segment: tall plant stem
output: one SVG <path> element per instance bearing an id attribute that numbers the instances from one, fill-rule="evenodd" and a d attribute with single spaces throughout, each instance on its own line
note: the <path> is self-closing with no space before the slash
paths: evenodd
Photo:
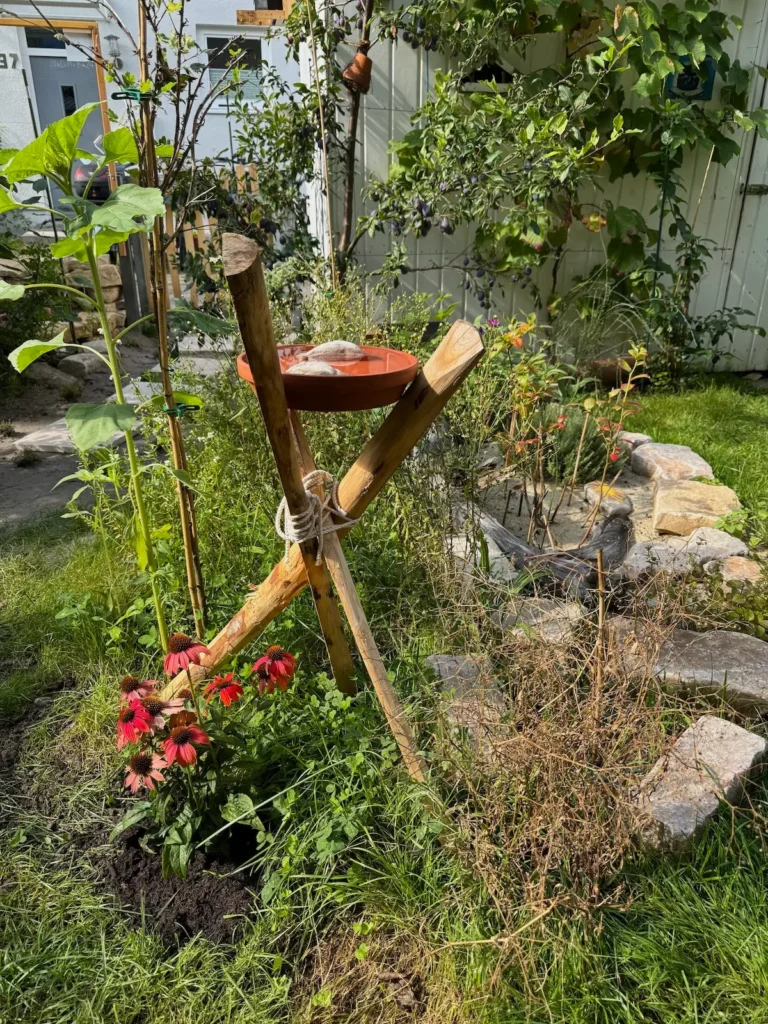
<path id="1" fill-rule="evenodd" d="M 168 647 L 168 633 L 159 588 L 156 577 L 157 566 L 147 511 L 145 506 L 140 474 L 141 470 L 131 432 L 127 429 L 124 433 L 129 463 L 131 480 L 136 512 L 145 549 L 161 647 L 165 651 Z M 94 294 L 101 327 L 107 349 L 111 373 L 118 403 L 124 405 L 125 401 L 121 376 L 121 370 L 115 341 L 113 340 L 105 307 L 103 292 L 99 276 L 98 262 L 92 241 L 86 245 L 87 255 L 93 283 Z"/>
<path id="2" fill-rule="evenodd" d="M 187 473 L 187 462 L 178 410 L 175 401 L 170 374 L 167 311 L 168 306 L 161 218 L 155 218 L 150 239 L 151 285 L 158 339 L 159 361 L 164 402 L 170 438 L 172 462 L 176 472 Z M 205 594 L 200 560 L 194 498 L 192 490 L 177 476 L 176 483 L 185 559 L 187 582 L 197 639 L 203 639 L 206 621 Z M 152 101 L 148 98 L 141 101 L 141 118 L 143 138 L 141 161 L 147 187 L 157 187 L 158 179 L 153 127 Z M 140 72 L 142 83 L 149 82 L 149 65 L 147 49 L 147 24 L 143 1 L 138 0 Z"/>
<path id="3" fill-rule="evenodd" d="M 326 197 L 329 243 L 329 256 L 332 284 L 335 290 L 338 284 L 334 253 L 335 248 L 331 215 L 331 201 L 329 156 L 326 139 L 324 111 L 319 73 L 319 66 L 315 36 L 313 16 L 315 12 L 314 5 L 310 5 L 310 0 L 306 0 L 306 4 L 314 78 L 318 104 L 318 112 L 323 160 L 323 172 Z"/>
<path id="4" fill-rule="evenodd" d="M 567 505 L 570 507 L 579 471 L 580 462 L 587 431 L 590 413 L 586 410 L 575 460 L 573 472 L 571 480 Z"/>

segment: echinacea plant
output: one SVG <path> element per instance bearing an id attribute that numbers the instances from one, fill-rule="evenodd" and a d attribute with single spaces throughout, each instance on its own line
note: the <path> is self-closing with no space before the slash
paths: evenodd
<path id="1" fill-rule="evenodd" d="M 170 678 L 186 670 L 189 684 L 174 696 L 162 696 L 155 681 L 126 676 L 119 683 L 121 706 L 117 718 L 117 748 L 133 747 L 125 769 L 124 785 L 134 794 L 145 791 L 145 798 L 131 806 L 120 829 L 142 824 L 148 828 L 143 841 L 150 846 L 161 847 L 163 873 L 184 876 L 193 850 L 228 831 L 244 817 L 237 809 L 245 798 L 249 807 L 259 784 L 254 746 L 258 743 L 258 723 L 276 686 L 285 692 L 296 668 L 296 658 L 281 647 L 271 646 L 242 681 L 231 671 L 200 682 L 193 681 L 189 668 L 200 663 L 208 648 L 182 633 L 172 635 L 163 668 Z"/>

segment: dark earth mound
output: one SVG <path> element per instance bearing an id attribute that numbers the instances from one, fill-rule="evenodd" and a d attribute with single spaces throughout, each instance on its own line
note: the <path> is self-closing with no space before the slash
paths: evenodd
<path id="1" fill-rule="evenodd" d="M 74 685 L 74 681 L 69 676 L 46 683 L 37 697 L 22 705 L 20 714 L 11 719 L 0 716 L 0 728 L 3 737 L 0 743 L 0 775 L 12 775 L 29 730 L 48 714 L 54 694 Z"/>
<path id="2" fill-rule="evenodd" d="M 108 886 L 123 903 L 146 918 L 147 922 L 168 945 L 184 944 L 197 934 L 214 943 L 231 942 L 242 930 L 253 901 L 253 895 L 238 876 L 225 877 L 236 867 L 231 863 L 209 861 L 199 851 L 191 858 L 185 880 L 174 876 L 163 879 L 159 854 L 149 854 L 138 845 L 138 836 L 131 836 L 101 865 Z"/>

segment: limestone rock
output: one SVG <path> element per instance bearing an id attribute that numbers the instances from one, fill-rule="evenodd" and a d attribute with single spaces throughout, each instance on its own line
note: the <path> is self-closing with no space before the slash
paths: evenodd
<path id="1" fill-rule="evenodd" d="M 600 502 L 601 511 L 607 516 L 612 515 L 630 516 L 633 511 L 633 503 L 627 494 L 618 487 L 607 484 L 603 484 L 599 481 L 593 481 L 585 485 L 584 494 L 589 505 L 594 507 Z M 602 502 L 599 501 L 602 494 Z"/>
<path id="2" fill-rule="evenodd" d="M 631 451 L 644 444 L 652 443 L 653 438 L 646 434 L 622 430 L 618 433 L 617 438 L 618 442 Z"/>
<path id="3" fill-rule="evenodd" d="M 724 582 L 757 584 L 762 578 L 762 570 L 760 564 L 748 558 L 737 556 L 731 556 L 719 562 L 715 561 L 707 562 L 704 566 L 704 570 L 709 573 L 720 572 Z"/>
<path id="4" fill-rule="evenodd" d="M 25 377 L 52 389 L 56 390 L 82 388 L 82 381 L 72 375 L 52 366 L 44 361 L 37 360 L 25 370 Z"/>
<path id="5" fill-rule="evenodd" d="M 744 379 L 751 382 L 757 381 L 763 378 L 763 374 L 758 371 L 753 371 L 744 375 Z"/>
<path id="6" fill-rule="evenodd" d="M 653 527 L 657 532 L 687 536 L 699 527 L 714 527 L 720 518 L 740 508 L 740 501 L 733 490 L 725 486 L 719 486 L 693 480 L 683 480 L 677 483 L 658 487 L 654 501 Z"/>
<path id="7" fill-rule="evenodd" d="M 76 287 L 82 288 L 89 292 L 93 291 L 93 279 L 89 267 L 84 264 L 75 263 L 71 270 L 67 271 L 66 275 L 67 281 Z M 99 260 L 99 278 L 103 289 L 122 288 L 122 283 L 119 268 L 108 261 Z"/>
<path id="8" fill-rule="evenodd" d="M 446 716 L 451 726 L 467 729 L 472 739 L 476 742 L 487 738 L 490 733 L 498 727 L 504 711 L 504 704 L 498 682 L 493 678 L 487 658 L 480 655 L 453 655 L 437 654 L 426 657 L 425 664 L 441 682 L 441 688 L 446 697 Z"/>
<path id="9" fill-rule="evenodd" d="M 768 711 L 768 643 L 750 635 L 722 630 L 700 633 L 676 628 L 661 636 L 647 623 L 616 615 L 609 620 L 608 629 L 624 668 L 631 675 L 655 675 L 670 691 L 696 695 L 725 697 L 731 706 L 746 714 L 761 714 Z"/>
<path id="10" fill-rule="evenodd" d="M 103 296 L 105 303 L 109 306 L 115 306 L 122 296 L 122 286 L 118 285 L 103 289 Z"/>
<path id="11" fill-rule="evenodd" d="M 747 545 L 723 531 L 707 527 L 698 527 L 687 537 L 671 537 L 667 539 L 641 542 L 632 546 L 623 565 L 624 572 L 632 578 L 659 572 L 666 572 L 682 575 L 711 561 L 720 561 L 732 556 L 743 556 L 747 554 Z"/>
<path id="12" fill-rule="evenodd" d="M 728 721 L 713 716 L 700 718 L 681 734 L 669 752 L 660 759 L 641 783 L 637 796 L 637 806 L 643 821 L 643 833 L 647 844 L 658 850 L 680 850 L 685 848 L 715 815 L 722 801 L 737 803 L 742 796 L 745 782 L 765 762 L 767 740 Z"/>
<path id="13" fill-rule="evenodd" d="M 649 477 L 657 482 L 683 480 L 698 477 L 713 478 L 713 472 L 710 465 L 688 446 L 650 442 L 641 445 L 633 450 L 631 458 L 632 470 L 641 476 Z"/>
<path id="14" fill-rule="evenodd" d="M 32 275 L 28 269 L 19 261 L 14 259 L 0 259 L 0 279 L 13 284 L 22 283 L 30 279 Z"/>
<path id="15" fill-rule="evenodd" d="M 544 597 L 519 597 L 510 602 L 496 617 L 500 626 L 518 636 L 537 635 L 542 639 L 554 643 L 563 643 L 586 613 L 577 601 L 565 601 Z"/>
<path id="16" fill-rule="evenodd" d="M 450 554 L 456 564 L 463 572 L 468 582 L 474 580 L 482 571 L 482 563 L 480 546 L 464 533 L 457 533 L 446 538 L 444 544 L 446 552 Z M 509 583 L 515 577 L 515 572 L 509 561 L 491 538 L 486 536 L 489 565 L 489 575 Z"/>
<path id="17" fill-rule="evenodd" d="M 59 369 L 65 373 L 71 374 L 81 379 L 87 379 L 95 372 L 103 368 L 106 369 L 102 361 L 96 354 L 82 351 L 75 354 L 67 356 L 59 363 Z"/>

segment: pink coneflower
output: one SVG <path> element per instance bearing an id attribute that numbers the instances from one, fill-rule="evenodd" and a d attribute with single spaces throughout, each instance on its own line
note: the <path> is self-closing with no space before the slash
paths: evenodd
<path id="1" fill-rule="evenodd" d="M 140 786 L 144 786 L 151 791 L 155 789 L 154 781 L 161 782 L 165 780 L 160 770 L 167 767 L 166 761 L 159 755 L 147 751 L 143 751 L 130 757 L 126 769 L 125 785 L 135 794 Z"/>
<path id="2" fill-rule="evenodd" d="M 184 708 L 184 701 L 180 698 L 175 698 L 166 700 L 155 694 L 151 693 L 141 699 L 140 704 L 149 716 L 154 729 L 160 729 L 164 728 L 167 718 Z"/>
<path id="3" fill-rule="evenodd" d="M 274 690 L 275 686 L 275 681 L 270 676 L 268 668 L 265 664 L 258 667 L 253 666 L 254 672 L 258 680 L 258 691 L 260 695 L 266 692 L 271 694 Z M 262 662 L 266 659 L 260 659 Z"/>
<path id="4" fill-rule="evenodd" d="M 151 732 L 151 722 L 149 714 L 141 705 L 138 700 L 134 700 L 131 704 L 121 709 L 117 718 L 117 746 L 119 751 L 127 743 L 136 743 L 140 738 L 141 734 Z"/>
<path id="5" fill-rule="evenodd" d="M 207 647 L 203 644 L 182 633 L 176 633 L 169 638 L 169 650 L 164 661 L 164 671 L 171 676 L 175 675 L 179 672 L 187 669 L 190 664 L 200 665 L 200 655 L 210 653 Z"/>
<path id="6" fill-rule="evenodd" d="M 163 745 L 164 752 L 168 765 L 178 762 L 184 766 L 194 764 L 197 759 L 197 752 L 193 744 L 209 744 L 210 740 L 206 733 L 198 726 L 190 724 L 179 726 L 173 729 Z"/>
<path id="7" fill-rule="evenodd" d="M 242 686 L 234 679 L 232 671 L 224 676 L 215 676 L 212 682 L 205 687 L 204 695 L 209 702 L 214 695 L 218 695 L 225 706 L 229 706 L 236 701 L 242 696 L 244 691 Z"/>
<path id="8" fill-rule="evenodd" d="M 296 661 L 294 656 L 279 646 L 275 645 L 269 647 L 265 655 L 254 663 L 252 670 L 262 677 L 261 669 L 265 669 L 268 677 L 273 686 L 267 686 L 268 691 L 272 692 L 275 683 L 285 690 L 288 682 L 294 673 Z M 260 683 L 260 692 L 264 691 Z"/>
<path id="9" fill-rule="evenodd" d="M 120 696 L 121 702 L 129 705 L 135 700 L 141 699 L 151 692 L 156 688 L 157 684 L 155 680 L 150 680 L 140 681 L 137 677 L 130 675 L 126 675 L 121 680 L 119 686 Z"/>

